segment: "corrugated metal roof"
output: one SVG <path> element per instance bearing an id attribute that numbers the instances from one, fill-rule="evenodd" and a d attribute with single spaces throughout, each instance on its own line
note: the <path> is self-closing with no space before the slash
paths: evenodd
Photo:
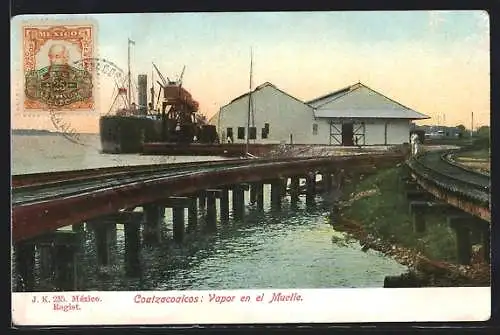
<path id="1" fill-rule="evenodd" d="M 386 96 L 381 93 L 374 90 L 359 82 L 355 84 L 308 102 L 308 104 L 315 108 L 315 116 L 321 118 L 387 118 L 412 119 L 428 119 L 431 117 L 415 111 Z M 353 96 L 353 92 L 358 91 L 361 87 L 370 95 L 379 97 L 383 100 L 373 101 L 367 105 L 357 108 L 346 108 L 346 105 L 354 107 L 358 99 Z M 381 101 L 390 108 L 383 108 L 380 103 Z M 348 101 L 354 99 L 354 101 Z"/>
<path id="2" fill-rule="evenodd" d="M 251 93 L 253 93 L 265 87 L 270 86 L 274 88 L 276 88 L 276 86 L 268 82 L 266 82 L 256 87 Z M 229 104 L 230 104 L 248 95 L 249 95 L 250 92 L 247 92 L 235 98 L 228 103 Z"/>
<path id="3" fill-rule="evenodd" d="M 360 87 L 363 84 L 358 83 L 357 84 L 351 85 L 327 94 L 306 102 L 308 104 L 315 108 L 325 104 L 336 99 L 337 98 L 344 95 L 345 94 Z"/>
<path id="4" fill-rule="evenodd" d="M 315 117 L 322 118 L 387 118 L 410 119 L 426 119 L 431 118 L 426 115 L 417 112 L 410 109 L 398 108 L 400 109 L 385 109 L 381 110 L 367 109 L 341 109 L 337 110 L 327 109 L 315 109 L 314 112 Z"/>
<path id="5" fill-rule="evenodd" d="M 275 85 L 269 82 L 266 82 L 256 87 L 251 93 L 253 94 L 258 91 L 266 87 L 270 87 L 303 104 L 307 104 L 297 98 L 282 90 Z M 251 92 L 247 92 L 237 97 L 232 100 L 227 104 L 221 107 L 221 109 L 222 109 L 238 100 L 243 98 L 247 96 Z"/>

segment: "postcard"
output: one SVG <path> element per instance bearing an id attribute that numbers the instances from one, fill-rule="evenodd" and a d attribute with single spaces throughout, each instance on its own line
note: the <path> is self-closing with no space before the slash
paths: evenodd
<path id="1" fill-rule="evenodd" d="M 12 326 L 141 325 L 422 322 L 488 321 L 491 311 L 490 255 L 491 251 L 489 16 L 483 11 L 350 12 L 251 12 L 52 15 L 17 16 L 11 20 L 12 241 Z"/>

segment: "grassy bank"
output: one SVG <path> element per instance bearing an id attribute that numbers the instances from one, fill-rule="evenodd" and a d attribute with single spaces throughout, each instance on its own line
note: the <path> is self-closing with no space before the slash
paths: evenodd
<path id="1" fill-rule="evenodd" d="M 483 148 L 478 150 L 472 151 L 467 151 L 457 155 L 456 157 L 458 158 L 467 159 L 472 159 L 489 160 L 491 155 L 491 151 L 487 148 Z"/>
<path id="2" fill-rule="evenodd" d="M 402 177 L 407 176 L 402 166 L 388 169 L 380 170 L 373 174 L 359 180 L 352 180 L 344 186 L 343 198 L 340 204 L 340 217 L 334 229 L 344 231 L 354 238 L 360 241 L 363 250 L 372 249 L 377 250 L 391 257 L 410 268 L 411 272 L 422 278 L 425 286 L 488 286 L 490 282 L 489 266 L 478 260 L 480 255 L 477 251 L 473 256 L 474 262 L 471 266 L 458 265 L 456 261 L 456 239 L 454 231 L 448 226 L 446 214 L 438 212 L 425 214 L 426 232 L 419 234 L 414 232 L 412 218 L 409 213 L 409 202 L 404 191 L 408 190 Z"/>
<path id="3" fill-rule="evenodd" d="M 422 234 L 413 233 L 412 218 L 409 213 L 409 204 L 405 194 L 405 185 L 401 178 L 404 173 L 403 168 L 390 168 L 370 176 L 360 182 L 349 185 L 346 194 L 349 195 L 348 204 L 343 211 L 344 216 L 361 224 L 366 231 L 385 240 L 405 247 L 414 249 L 429 258 L 443 261 L 454 262 L 456 258 L 454 232 L 448 227 L 445 215 L 438 213 L 426 216 L 427 232 Z"/>
<path id="4" fill-rule="evenodd" d="M 458 163 L 478 171 L 481 172 L 485 172 L 490 173 L 490 158 L 491 154 L 489 149 L 482 148 L 484 149 L 480 149 L 473 151 L 467 151 L 460 153 L 455 156 L 455 161 Z"/>

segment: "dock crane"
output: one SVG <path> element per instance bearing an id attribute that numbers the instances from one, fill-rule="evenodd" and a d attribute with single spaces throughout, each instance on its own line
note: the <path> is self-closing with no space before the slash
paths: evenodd
<path id="1" fill-rule="evenodd" d="M 204 125 L 202 126 L 197 124 L 196 114 L 199 108 L 199 104 L 182 85 L 186 66 L 184 66 L 177 80 L 173 81 L 162 74 L 157 65 L 153 63 L 153 66 L 160 79 L 156 81 L 159 86 L 157 101 L 157 106 L 159 105 L 161 96 L 163 97 L 159 110 L 162 121 L 162 140 L 167 142 L 184 143 L 191 143 L 195 137 L 200 138 L 207 139 L 208 142 L 212 143 L 216 141 L 216 137 L 215 127 Z M 204 133 L 215 133 L 211 135 L 207 135 Z"/>

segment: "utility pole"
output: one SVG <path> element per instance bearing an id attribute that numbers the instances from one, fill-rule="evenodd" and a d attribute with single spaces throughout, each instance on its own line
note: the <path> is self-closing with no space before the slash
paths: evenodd
<path id="1" fill-rule="evenodd" d="M 249 141 L 250 117 L 252 106 L 252 81 L 253 61 L 253 56 L 252 47 L 250 50 L 250 65 L 249 92 L 248 96 L 249 100 L 248 105 L 247 126 L 246 137 L 246 153 L 248 157 L 249 151 Z"/>
<path id="2" fill-rule="evenodd" d="M 131 78 L 130 61 L 130 47 L 131 45 L 135 45 L 135 41 L 134 41 L 129 38 L 128 41 L 128 108 L 130 108 L 131 104 Z"/>
<path id="3" fill-rule="evenodd" d="M 471 125 L 470 136 L 472 139 L 473 133 L 474 125 L 473 127 L 474 121 L 474 114 L 475 113 L 471 112 Z"/>

